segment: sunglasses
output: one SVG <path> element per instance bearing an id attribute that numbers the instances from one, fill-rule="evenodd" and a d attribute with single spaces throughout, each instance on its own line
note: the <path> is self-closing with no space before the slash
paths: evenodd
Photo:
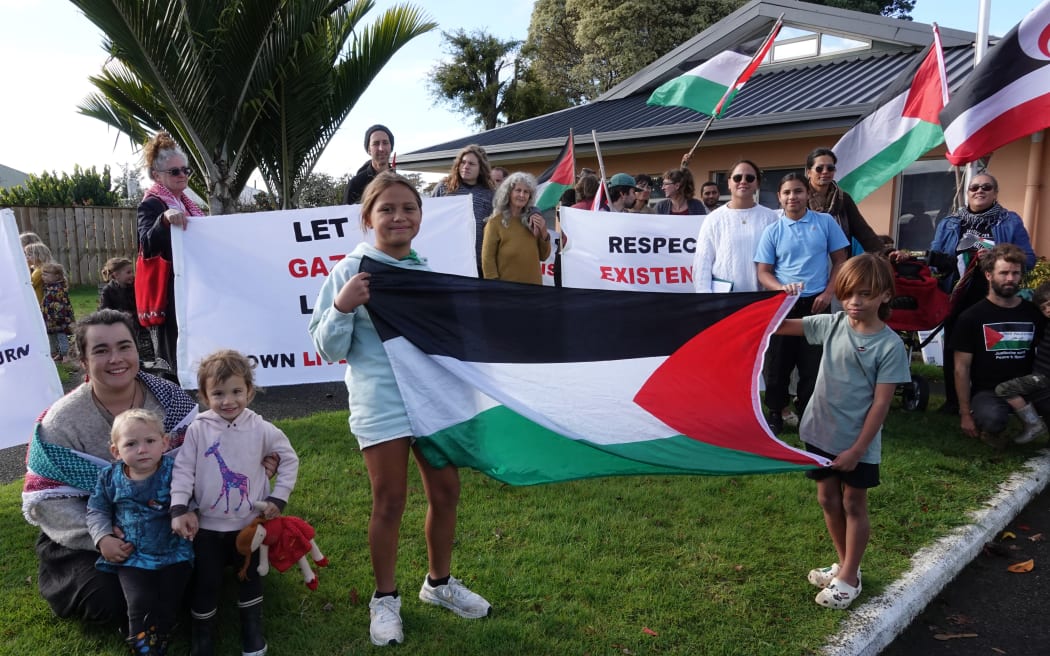
<path id="1" fill-rule="evenodd" d="M 837 167 L 834 165 L 818 165 L 813 168 L 819 174 L 826 172 L 824 171 L 832 173 L 835 172 Z"/>
<path id="2" fill-rule="evenodd" d="M 155 169 L 156 172 L 161 172 L 166 173 L 172 176 L 178 176 L 180 173 L 190 177 L 193 173 L 193 168 L 186 166 L 183 167 L 176 167 L 169 169 Z"/>
<path id="3" fill-rule="evenodd" d="M 968 188 L 969 192 L 974 193 L 980 191 L 989 192 L 995 190 L 995 186 L 990 183 L 984 183 L 980 184 L 971 184 Z"/>
<path id="4" fill-rule="evenodd" d="M 733 182 L 738 183 L 745 179 L 747 183 L 753 183 L 757 179 L 755 175 L 751 174 L 734 174 L 731 178 Z"/>

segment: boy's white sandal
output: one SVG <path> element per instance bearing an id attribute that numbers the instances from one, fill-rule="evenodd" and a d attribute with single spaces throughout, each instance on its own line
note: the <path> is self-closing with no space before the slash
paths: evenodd
<path id="1" fill-rule="evenodd" d="M 835 563 L 827 567 L 810 570 L 807 577 L 809 583 L 819 588 L 826 588 L 837 575 L 839 571 L 839 564 Z"/>
<path id="2" fill-rule="evenodd" d="M 852 602 L 859 596 L 862 590 L 861 582 L 858 577 L 858 585 L 854 587 L 844 582 L 837 578 L 833 578 L 830 584 L 816 595 L 815 602 L 820 605 L 829 608 L 842 610 L 847 609 Z"/>

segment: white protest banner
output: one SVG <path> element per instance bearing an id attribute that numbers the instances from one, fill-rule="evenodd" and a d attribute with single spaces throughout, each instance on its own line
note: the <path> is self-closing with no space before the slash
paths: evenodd
<path id="1" fill-rule="evenodd" d="M 4 409 L 0 417 L 0 449 L 29 442 L 36 418 L 56 400 L 62 396 L 63 391 L 56 367 L 50 356 L 50 348 L 39 302 L 33 290 L 13 211 L 4 208 L 0 213 L 0 396 L 3 400 Z"/>
<path id="2" fill-rule="evenodd" d="M 177 320 L 179 325 L 178 374 L 183 387 L 196 388 L 196 366 L 206 355 L 223 348 L 233 348 L 255 359 L 258 386 L 342 381 L 346 364 L 324 362 L 314 349 L 308 330 L 313 303 L 330 269 L 365 238 L 360 225 L 360 204 L 199 218 L 192 219 L 186 231 L 172 231 Z M 474 243 L 475 227 L 470 195 L 423 199 L 423 218 L 419 235 L 413 241 L 413 247 L 435 271 L 477 277 Z"/>
<path id="3" fill-rule="evenodd" d="M 561 227 L 566 246 L 561 256 L 562 285 L 566 287 L 631 291 L 694 292 L 691 266 L 703 215 L 667 215 L 601 212 L 568 208 L 561 208 Z"/>
<path id="4" fill-rule="evenodd" d="M 553 228 L 549 228 L 551 239 L 551 250 L 547 259 L 540 261 L 540 266 L 542 282 L 543 286 L 555 286 L 555 271 L 557 255 L 559 249 L 560 235 Z"/>

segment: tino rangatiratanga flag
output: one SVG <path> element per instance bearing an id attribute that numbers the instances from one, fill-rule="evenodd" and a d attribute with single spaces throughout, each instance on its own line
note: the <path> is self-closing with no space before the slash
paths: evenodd
<path id="1" fill-rule="evenodd" d="M 952 164 L 959 165 L 972 162 L 1011 142 L 1050 126 L 1050 0 L 1045 0 L 1029 14 L 991 49 L 956 91 L 940 115 L 948 151 L 946 157 Z"/>

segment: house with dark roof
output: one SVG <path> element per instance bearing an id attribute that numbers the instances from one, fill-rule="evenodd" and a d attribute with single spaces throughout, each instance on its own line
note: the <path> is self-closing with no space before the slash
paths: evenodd
<path id="1" fill-rule="evenodd" d="M 712 124 L 692 158 L 690 168 L 698 182 L 715 180 L 727 198 L 726 171 L 739 158 L 754 160 L 765 172 L 759 202 L 776 208 L 775 185 L 784 173 L 802 169 L 807 154 L 816 147 L 831 147 L 862 116 L 870 111 L 879 95 L 933 39 L 930 25 L 790 0 L 753 0 L 589 103 L 397 156 L 399 165 L 409 170 L 447 173 L 458 150 L 471 142 L 485 147 L 492 164 L 537 173 L 543 171 L 557 155 L 572 129 L 577 167 L 599 168 L 594 141 L 598 141 L 607 176 L 617 172 L 660 174 L 679 165 L 683 155 L 693 147 L 709 117 L 689 109 L 646 105 L 656 87 L 731 47 L 766 35 L 780 14 L 785 24 L 765 61 L 733 100 L 727 112 Z M 927 249 L 936 222 L 953 209 L 957 176 L 946 159 L 941 145 L 862 201 L 860 209 L 876 232 L 892 235 L 902 248 Z M 1050 193 L 1037 184 L 1042 176 L 1041 160 L 1050 162 L 1050 150 L 1039 134 L 998 150 L 988 168 L 1000 181 L 1000 203 L 1024 216 L 1038 253 L 1050 253 L 1050 234 L 1036 234 L 1039 205 L 1050 208 Z M 973 69 L 975 33 L 941 28 L 949 88 L 955 88 Z"/>
<path id="2" fill-rule="evenodd" d="M 18 186 L 24 183 L 28 178 L 27 174 L 12 168 L 0 164 L 0 188 L 8 188 Z"/>

